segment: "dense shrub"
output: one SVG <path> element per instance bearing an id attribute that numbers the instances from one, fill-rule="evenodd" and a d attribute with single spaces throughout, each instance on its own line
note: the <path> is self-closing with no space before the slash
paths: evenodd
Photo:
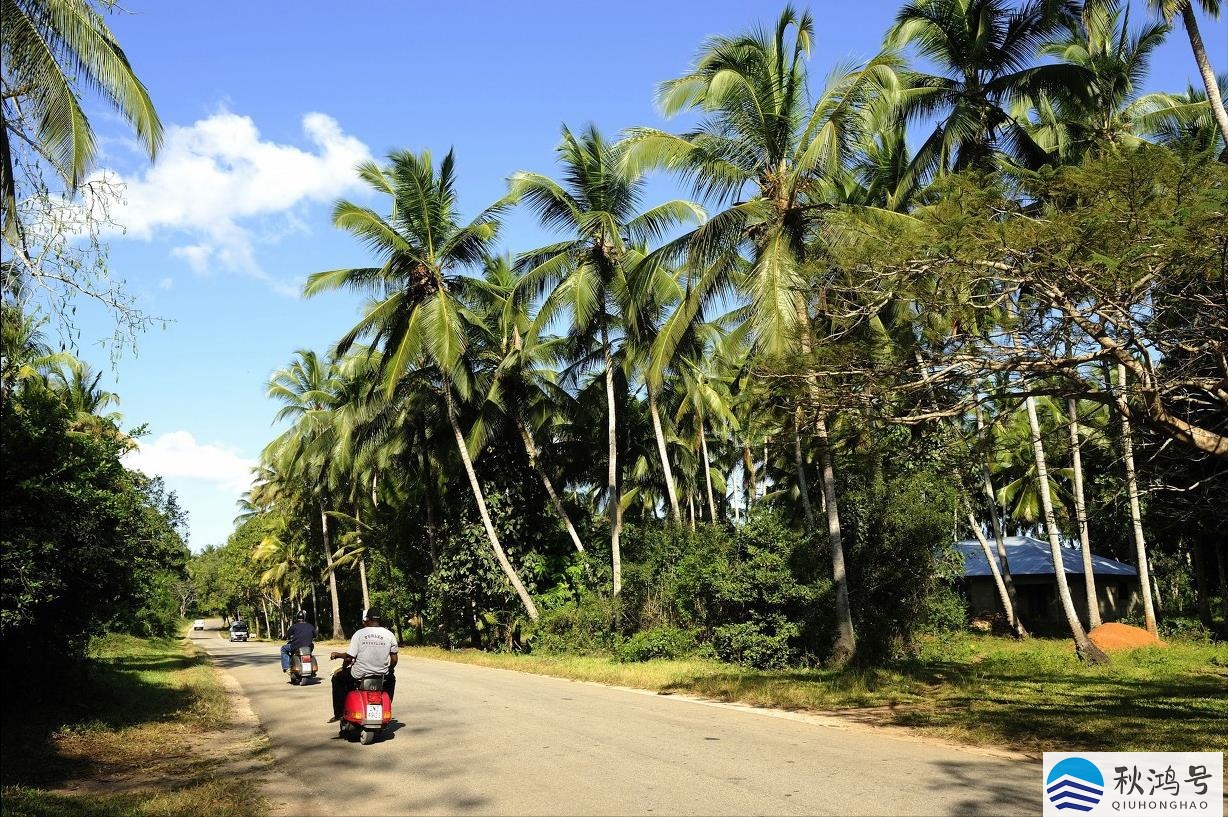
<path id="1" fill-rule="evenodd" d="M 661 659 L 681 658 L 695 653 L 698 648 L 696 632 L 665 626 L 638 632 L 618 647 L 615 654 L 619 661 L 628 662 Z"/>
<path id="2" fill-rule="evenodd" d="M 781 616 L 768 616 L 752 622 L 731 623 L 717 627 L 713 636 L 713 646 L 717 656 L 727 662 L 740 664 L 758 669 L 772 669 L 785 667 L 794 662 L 796 653 L 791 645 L 801 635 L 799 626 Z"/>

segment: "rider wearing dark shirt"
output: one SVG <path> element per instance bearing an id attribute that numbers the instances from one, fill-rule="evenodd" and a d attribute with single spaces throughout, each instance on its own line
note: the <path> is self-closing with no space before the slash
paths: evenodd
<path id="1" fill-rule="evenodd" d="M 316 633 L 315 627 L 306 621 L 306 613 L 300 611 L 296 617 L 296 621 L 289 629 L 287 633 L 287 643 L 280 648 L 283 673 L 288 672 L 291 661 L 291 655 L 302 647 L 314 648 L 314 640 Z"/>

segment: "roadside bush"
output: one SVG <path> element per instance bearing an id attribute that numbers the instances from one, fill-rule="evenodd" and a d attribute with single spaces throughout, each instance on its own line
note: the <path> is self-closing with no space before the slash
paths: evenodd
<path id="1" fill-rule="evenodd" d="M 699 645 L 695 632 L 671 627 L 660 627 L 636 633 L 616 649 L 616 658 L 622 662 L 645 661 L 655 659 L 668 659 L 685 657 L 696 652 Z"/>
<path id="2" fill-rule="evenodd" d="M 794 652 L 790 644 L 801 635 L 800 626 L 780 616 L 773 616 L 750 622 L 726 624 L 716 628 L 713 638 L 713 646 L 717 655 L 721 660 L 758 669 L 778 669 L 793 664 Z"/>
<path id="3" fill-rule="evenodd" d="M 573 603 L 543 612 L 534 630 L 534 650 L 545 653 L 568 653 L 588 655 L 607 655 L 613 652 L 619 639 L 612 626 L 617 617 L 618 603 L 595 594 L 586 593 Z"/>

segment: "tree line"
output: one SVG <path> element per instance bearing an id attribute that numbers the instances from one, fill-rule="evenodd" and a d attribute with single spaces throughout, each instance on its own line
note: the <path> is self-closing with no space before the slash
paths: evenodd
<path id="1" fill-rule="evenodd" d="M 492 645 L 538 635 L 544 642 L 621 644 L 662 628 L 664 642 L 694 641 L 734 659 L 763 647 L 779 661 L 872 658 L 903 649 L 924 622 L 957 620 L 951 541 L 973 534 L 994 569 L 1004 627 L 1024 636 L 1002 537 L 1027 530 L 1049 543 L 1064 618 L 1080 656 L 1108 660 L 1085 636 L 1099 610 L 1075 610 L 1060 561 L 1065 539 L 1139 566 L 1146 627 L 1154 632 L 1164 602 L 1213 622 L 1212 596 L 1225 597 L 1224 555 L 1213 534 L 1223 519 L 1228 446 L 1225 137 L 1218 92 L 1144 93 L 1147 63 L 1179 14 L 1198 52 L 1198 32 L 1188 4 L 1163 5 L 1161 19 L 1134 26 L 1122 4 L 931 0 L 903 6 L 875 57 L 811 89 L 812 16 L 787 7 L 773 26 L 706 40 L 689 71 L 657 88 L 662 113 L 696 115 L 691 131 L 631 128 L 613 141 L 594 128 L 563 128 L 556 175 L 513 172 L 505 197 L 466 217 L 457 199 L 457 157 L 402 150 L 356 170 L 382 204 L 336 203 L 332 222 L 370 249 L 366 265 L 310 274 L 303 292 L 313 298 L 344 289 L 365 297 L 360 321 L 326 352 L 303 349 L 268 382 L 285 428 L 266 448 L 231 547 L 248 557 L 240 594 L 271 630 L 290 608 L 306 606 L 340 638 L 358 606 L 380 599 L 421 640 Z M 514 207 L 529 209 L 557 240 L 508 254 L 498 244 L 502 218 Z M 647 204 L 646 179 L 655 171 L 674 177 L 690 196 Z M 695 610 L 688 594 L 710 597 L 713 609 Z"/>

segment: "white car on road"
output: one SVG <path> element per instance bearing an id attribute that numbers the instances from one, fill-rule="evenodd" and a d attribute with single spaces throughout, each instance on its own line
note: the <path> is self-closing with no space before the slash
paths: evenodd
<path id="1" fill-rule="evenodd" d="M 193 630 L 204 630 L 205 626 L 205 622 L 204 619 L 196 619 L 193 624 Z"/>

